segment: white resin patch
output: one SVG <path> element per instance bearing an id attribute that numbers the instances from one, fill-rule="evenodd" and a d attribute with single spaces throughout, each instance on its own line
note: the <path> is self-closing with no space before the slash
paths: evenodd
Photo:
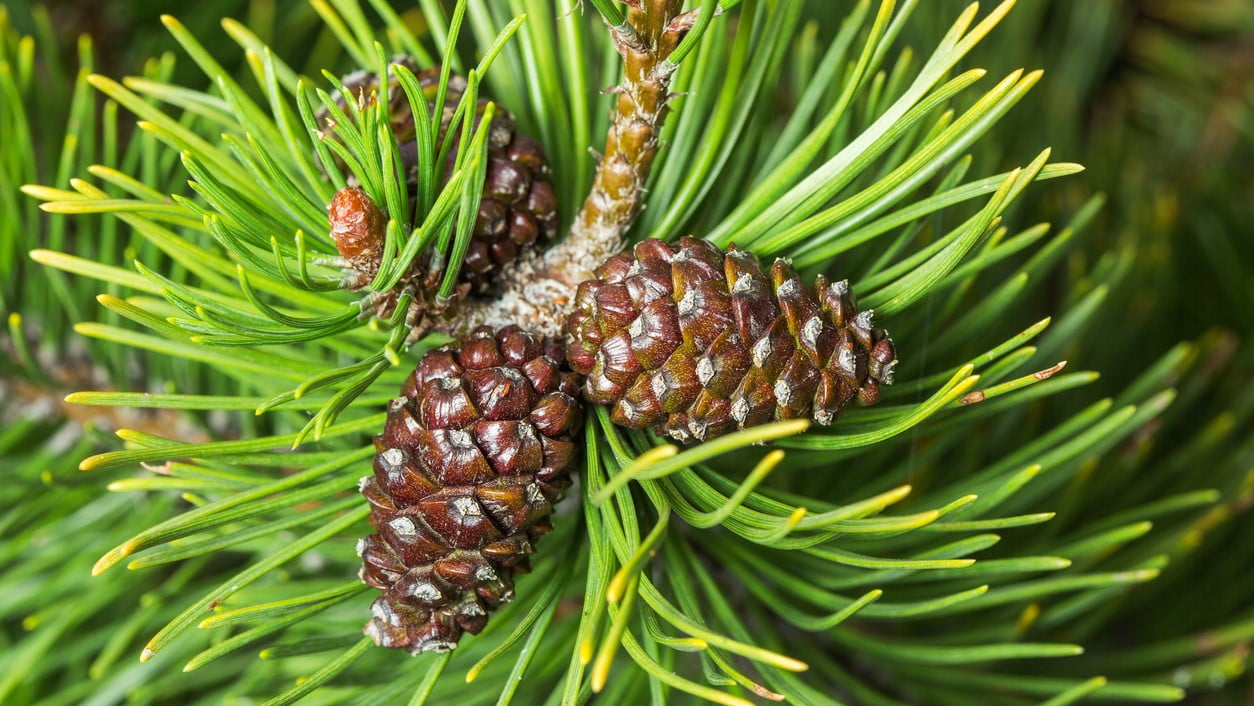
<path id="1" fill-rule="evenodd" d="M 386 610 L 382 603 L 375 601 L 377 602 L 372 602 L 370 610 L 372 615 L 379 620 L 387 622 L 387 615 Z"/>
<path id="2" fill-rule="evenodd" d="M 840 350 L 837 360 L 838 365 L 842 371 L 851 376 L 855 375 L 856 371 L 856 363 L 853 351 L 851 346 L 846 346 Z"/>
<path id="3" fill-rule="evenodd" d="M 442 598 L 442 596 L 438 589 L 430 582 L 420 582 L 413 585 L 411 593 L 414 597 L 427 601 L 436 601 Z"/>
<path id="4" fill-rule="evenodd" d="M 405 454 L 403 450 L 399 448 L 389 448 L 381 454 L 382 461 L 391 468 L 396 468 L 403 464 L 405 460 Z"/>
<path id="5" fill-rule="evenodd" d="M 417 537 L 417 528 L 412 519 L 406 516 L 398 516 L 388 523 L 389 527 L 398 535 L 405 537 Z"/>
<path id="6" fill-rule="evenodd" d="M 650 384 L 654 397 L 660 400 L 665 397 L 668 393 L 678 388 L 678 384 L 674 377 L 663 371 L 660 371 L 651 378 Z"/>
<path id="7" fill-rule="evenodd" d="M 515 425 L 517 432 L 517 437 L 524 442 L 537 440 L 534 427 L 528 423 L 519 423 Z"/>
<path id="8" fill-rule="evenodd" d="M 684 295 L 678 303 L 677 310 L 680 315 L 688 315 L 698 308 L 700 299 L 695 286 L 688 286 L 685 291 Z"/>
<path id="9" fill-rule="evenodd" d="M 895 371 L 898 361 L 895 359 L 882 367 L 880 375 L 880 380 L 886 384 L 893 384 Z"/>
<path id="10" fill-rule="evenodd" d="M 452 505 L 455 511 L 463 518 L 471 516 L 479 516 L 483 514 L 480 506 L 474 499 L 466 497 L 460 497 L 452 499 Z"/>
<path id="11" fill-rule="evenodd" d="M 699 441 L 705 440 L 708 431 L 709 423 L 690 418 L 688 427 L 694 437 Z"/>
<path id="12" fill-rule="evenodd" d="M 781 378 L 777 380 L 774 386 L 774 393 L 777 400 L 780 405 L 786 406 L 791 403 L 793 394 L 792 386 L 785 380 Z"/>
<path id="13" fill-rule="evenodd" d="M 800 334 L 801 341 L 812 348 L 817 347 L 817 340 L 823 330 L 823 323 L 822 318 L 816 315 L 807 320 L 803 325 Z"/>
<path id="14" fill-rule="evenodd" d="M 628 334 L 634 339 L 641 337 L 644 333 L 644 322 L 642 317 L 636 317 L 628 327 Z"/>
<path id="15" fill-rule="evenodd" d="M 696 373 L 699 381 L 702 386 L 708 386 L 716 372 L 716 365 L 714 359 L 710 357 L 703 357 L 698 360 L 696 368 Z"/>
<path id="16" fill-rule="evenodd" d="M 440 653 L 450 652 L 457 648 L 458 644 L 457 642 L 445 641 L 440 641 L 436 642 L 427 642 L 424 648 L 424 651 Z"/>
<path id="17" fill-rule="evenodd" d="M 754 365 L 759 368 L 763 367 L 774 350 L 769 336 L 764 336 L 755 343 L 752 349 L 751 353 Z"/>
<path id="18" fill-rule="evenodd" d="M 535 483 L 531 483 L 525 488 L 526 498 L 529 504 L 534 505 L 542 504 L 545 500 L 543 494 L 539 485 Z"/>

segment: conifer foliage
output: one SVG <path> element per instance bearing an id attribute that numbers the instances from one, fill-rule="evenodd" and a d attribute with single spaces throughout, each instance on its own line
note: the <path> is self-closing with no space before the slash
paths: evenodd
<path id="1" fill-rule="evenodd" d="M 514 260 L 522 250 L 557 234 L 557 201 L 549 181 L 549 166 L 541 146 L 533 139 L 515 133 L 514 118 L 504 109 L 496 110 L 488 137 L 486 178 L 460 276 L 471 292 L 482 293 L 492 285 L 492 272 Z M 439 66 L 420 70 L 412 57 L 402 55 L 391 59 L 386 89 L 380 86 L 377 74 L 364 69 L 342 78 L 345 93 L 332 94 L 338 113 L 344 116 L 348 99 L 356 102 L 358 111 L 365 109 L 367 101 L 387 99 L 391 132 L 395 136 L 410 202 L 414 204 L 419 180 L 424 176 L 418 165 L 419 145 L 409 99 L 391 67 L 403 66 L 416 77 L 428 110 L 440 117 L 439 130 L 434 139 L 443 143 L 454 125 L 442 179 L 447 181 L 456 166 L 460 127 L 454 121 L 468 84 L 463 77 L 451 75 L 443 85 Z M 316 113 L 326 135 L 336 135 L 336 121 L 326 106 Z M 358 286 L 364 286 L 376 274 L 369 263 L 356 269 Z M 384 223 L 378 223 L 372 260 L 382 255 Z M 474 107 L 477 127 L 491 101 L 481 97 Z M 434 102 L 440 95 L 440 86 L 444 86 L 443 105 L 437 110 Z M 438 263 L 428 263 L 438 276 Z M 355 182 L 350 172 L 348 182 Z"/>

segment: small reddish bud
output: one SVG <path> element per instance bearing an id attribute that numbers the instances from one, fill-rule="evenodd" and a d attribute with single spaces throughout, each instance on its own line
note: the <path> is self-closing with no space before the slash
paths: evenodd
<path id="1" fill-rule="evenodd" d="M 328 216 L 331 236 L 340 254 L 346 258 L 357 261 L 375 261 L 380 257 L 383 250 L 387 218 L 373 200 L 363 190 L 353 187 L 346 187 L 337 192 L 328 207 Z"/>

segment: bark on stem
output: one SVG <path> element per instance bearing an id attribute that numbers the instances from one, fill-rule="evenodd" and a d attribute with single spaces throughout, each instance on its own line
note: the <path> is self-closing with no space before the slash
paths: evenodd
<path id="1" fill-rule="evenodd" d="M 521 257 L 501 273 L 504 292 L 493 301 L 468 303 L 450 323 L 449 333 L 460 336 L 482 324 L 497 328 L 514 322 L 539 334 L 559 335 L 578 283 L 593 276 L 593 270 L 607 258 L 621 250 L 626 233 L 640 209 L 644 189 L 659 143 L 658 136 L 668 110 L 669 86 L 676 67 L 668 58 L 692 26 L 695 13 L 681 14 L 682 0 L 630 0 L 625 25 L 609 28 L 624 63 L 623 80 L 613 91 L 618 96 L 613 120 L 607 134 L 605 148 L 590 191 L 565 240 L 546 251 Z"/>

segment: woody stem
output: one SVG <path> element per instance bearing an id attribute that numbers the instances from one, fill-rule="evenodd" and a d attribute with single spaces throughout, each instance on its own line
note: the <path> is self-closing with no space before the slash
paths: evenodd
<path id="1" fill-rule="evenodd" d="M 617 99 L 613 121 L 607 133 L 605 148 L 590 191 L 568 237 L 550 251 L 549 262 L 560 266 L 554 276 L 581 282 L 595 265 L 621 249 L 624 236 L 639 211 L 644 188 L 659 144 L 658 135 L 666 115 L 670 95 L 668 89 L 675 66 L 667 60 L 682 37 L 682 29 L 667 31 L 680 12 L 681 0 L 642 0 L 638 6 L 628 9 L 626 29 L 610 28 L 624 63 L 623 80 L 616 89 Z M 582 267 L 569 267 L 571 262 L 578 262 Z"/>
<path id="2" fill-rule="evenodd" d="M 622 249 L 627 232 L 641 208 L 643 192 L 659 145 L 658 135 L 668 111 L 669 87 L 676 66 L 668 59 L 691 28 L 695 17 L 692 12 L 681 14 L 682 0 L 630 0 L 624 23 L 608 29 L 623 60 L 623 78 L 614 91 L 617 95 L 614 114 L 593 185 L 566 238 L 546 252 L 522 257 L 503 273 L 504 290 L 499 300 L 468 305 L 450 324 L 453 334 L 463 334 L 479 325 L 500 326 L 515 322 L 543 334 L 559 333 L 576 284 L 591 277 L 598 264 Z"/>

